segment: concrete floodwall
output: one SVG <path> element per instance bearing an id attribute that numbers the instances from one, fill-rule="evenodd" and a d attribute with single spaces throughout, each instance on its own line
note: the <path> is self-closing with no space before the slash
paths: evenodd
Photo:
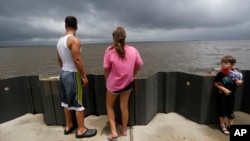
<path id="1" fill-rule="evenodd" d="M 95 75 L 94 78 L 94 89 L 96 108 L 96 114 L 99 115 L 105 115 L 107 114 L 106 107 L 106 92 L 105 79 L 103 75 Z"/>
<path id="2" fill-rule="evenodd" d="M 7 79 L 0 80 L 0 123 L 13 119 L 22 115 L 26 113 L 34 113 L 34 107 L 32 98 L 30 90 L 28 78 L 24 76 L 20 76 L 22 77 L 19 77 Z"/>
<path id="3" fill-rule="evenodd" d="M 159 85 L 158 84 L 160 79 L 158 79 L 158 74 L 160 74 L 161 73 L 157 73 L 151 76 L 146 79 L 136 79 L 135 82 L 135 123 L 138 125 L 143 125 L 147 124 L 158 112 L 160 108 L 162 110 L 163 105 L 159 106 L 158 100 L 160 99 L 159 94 L 160 89 L 158 87 Z M 160 92 L 160 96 L 163 96 L 163 94 L 164 93 Z M 162 100 L 160 100 L 162 104 L 163 104 Z"/>
<path id="4" fill-rule="evenodd" d="M 176 86 L 177 82 L 177 74 L 179 73 L 173 72 L 168 72 L 170 73 L 166 73 L 165 78 L 165 93 L 162 95 L 165 95 L 163 100 L 165 101 L 164 104 L 165 107 L 164 110 L 165 113 L 173 112 L 177 111 L 175 110 L 176 108 L 176 98 L 177 84 Z"/>
<path id="5" fill-rule="evenodd" d="M 30 91 L 32 100 L 31 99 L 31 103 L 32 103 L 34 108 L 33 109 L 33 113 L 41 113 L 45 112 L 43 110 L 43 104 L 41 99 L 42 99 L 40 87 L 40 83 L 39 76 L 29 76 L 27 77 L 28 81 L 28 87 Z"/>
<path id="6" fill-rule="evenodd" d="M 218 123 L 217 96 L 216 90 L 213 85 L 214 76 L 203 76 L 178 72 L 159 72 L 147 78 L 134 79 L 134 88 L 130 95 L 129 104 L 129 121 L 128 125 L 143 125 L 148 124 L 155 115 L 160 112 L 168 113 L 173 112 L 179 113 L 189 119 L 202 124 L 211 124 Z M 47 125 L 65 125 L 65 121 L 63 109 L 60 105 L 60 93 L 58 83 L 58 79 L 41 79 L 37 76 L 27 76 L 19 77 L 1 80 L 0 81 L 0 123 L 7 121 L 27 113 L 44 113 L 44 120 Z M 89 83 L 88 87 L 84 88 L 83 95 L 83 100 L 86 108 L 85 112 L 85 116 L 90 115 L 106 115 L 106 95 L 105 80 L 103 75 L 88 75 Z M 250 71 L 243 71 L 244 79 L 244 84 L 238 87 L 236 93 L 235 110 L 250 113 Z M 119 96 L 115 104 L 115 110 L 117 121 L 121 122 L 121 116 Z"/>
<path id="7" fill-rule="evenodd" d="M 250 113 L 250 71 L 245 71 L 244 80 L 244 84 L 243 93 L 239 93 L 242 95 L 242 98 L 240 110 L 247 113 Z"/>
<path id="8" fill-rule="evenodd" d="M 214 122 L 211 118 L 210 120 L 210 115 L 215 113 L 210 113 L 213 112 L 217 113 L 216 108 L 213 111 L 211 111 L 212 107 L 210 106 L 214 106 L 216 107 L 216 97 L 214 92 L 213 91 L 213 77 L 208 77 L 190 74 L 182 73 L 178 72 L 178 73 L 174 75 L 176 76 L 175 105 L 174 112 L 176 112 L 196 122 L 204 124 L 207 123 L 214 123 Z M 169 94 L 172 95 L 174 94 Z"/>
<path id="9" fill-rule="evenodd" d="M 96 101 L 95 85 L 95 76 L 93 75 L 87 75 L 88 79 L 88 83 L 89 83 L 87 88 L 84 88 L 84 95 L 83 100 L 85 104 L 84 106 L 86 107 L 85 114 L 85 116 L 91 115 L 95 115 L 97 114 Z"/>
<path id="10" fill-rule="evenodd" d="M 175 112 L 180 114 L 186 117 L 191 120 L 192 120 L 201 124 L 213 124 L 218 123 L 218 112 L 217 89 L 213 86 L 214 80 L 214 76 L 203 76 L 178 72 L 170 72 L 165 74 L 166 79 L 165 85 L 166 83 L 165 92 L 166 90 L 165 97 L 165 113 L 171 112 Z M 245 89 L 247 85 L 238 86 L 236 93 L 235 110 L 240 110 L 242 103 L 242 97 L 247 92 L 243 92 L 243 88 Z M 246 81 L 246 78 L 243 80 Z M 245 72 L 242 73 L 245 74 Z"/>
<path id="11" fill-rule="evenodd" d="M 55 106 L 54 108 L 53 93 L 51 87 L 51 81 L 49 80 L 41 80 L 40 83 L 40 88 L 42 96 L 43 107 L 44 111 L 44 120 L 47 125 L 53 125 L 57 124 L 56 117 Z"/>

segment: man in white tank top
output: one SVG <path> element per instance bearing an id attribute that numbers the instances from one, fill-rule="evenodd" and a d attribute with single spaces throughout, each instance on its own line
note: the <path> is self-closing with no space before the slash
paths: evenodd
<path id="1" fill-rule="evenodd" d="M 57 52 L 58 60 L 59 64 L 62 69 L 59 82 L 60 86 L 61 106 L 64 107 L 64 110 L 66 122 L 66 126 L 64 132 L 65 135 L 67 135 L 74 131 L 76 127 L 72 121 L 72 110 L 75 110 L 78 127 L 78 129 L 76 132 L 76 138 L 91 137 L 96 135 L 97 131 L 96 129 L 89 129 L 85 127 L 84 122 L 84 102 L 86 99 L 83 94 L 84 92 L 85 94 L 84 87 L 87 87 L 88 81 L 84 68 L 80 52 L 80 39 L 75 36 L 77 29 L 77 20 L 74 16 L 69 16 L 65 18 L 65 25 L 66 31 L 64 35 L 60 38 L 57 44 Z"/>

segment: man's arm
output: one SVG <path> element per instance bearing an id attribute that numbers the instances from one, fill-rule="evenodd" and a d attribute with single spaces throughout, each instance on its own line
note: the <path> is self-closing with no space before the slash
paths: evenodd
<path id="1" fill-rule="evenodd" d="M 57 50 L 57 54 L 58 62 L 61 68 L 62 68 L 63 65 L 62 60 Z"/>
<path id="2" fill-rule="evenodd" d="M 220 83 L 216 82 L 214 84 L 215 87 L 222 91 L 227 95 L 230 95 L 231 93 L 231 91 L 226 88 L 225 87 L 220 85 Z"/>
<path id="3" fill-rule="evenodd" d="M 72 56 L 77 69 L 81 76 L 84 84 L 86 87 L 88 83 L 88 80 L 85 72 L 83 63 L 80 52 L 80 44 L 81 44 L 79 39 L 74 37 L 72 38 L 73 37 L 69 38 L 72 42 L 71 46 L 70 50 L 71 49 Z"/>

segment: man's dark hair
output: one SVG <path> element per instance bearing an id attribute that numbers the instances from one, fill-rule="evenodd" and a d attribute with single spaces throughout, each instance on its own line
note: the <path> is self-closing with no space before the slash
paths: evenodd
<path id="1" fill-rule="evenodd" d="M 73 16 L 67 16 L 65 19 L 65 27 L 68 28 L 77 29 L 77 19 Z"/>

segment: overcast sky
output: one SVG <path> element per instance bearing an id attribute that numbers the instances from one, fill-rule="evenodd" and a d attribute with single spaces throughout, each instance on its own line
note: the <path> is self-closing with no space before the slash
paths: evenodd
<path id="1" fill-rule="evenodd" d="M 55 42 L 64 32 L 64 18 L 68 15 L 77 16 L 79 29 L 77 34 L 83 42 L 104 42 L 111 41 L 111 33 L 119 25 L 124 26 L 127 32 L 127 41 L 131 41 L 186 40 L 219 40 L 242 39 L 250 39 L 250 0 L 5 0 L 1 0 L 0 5 L 0 44 L 38 43 Z"/>

